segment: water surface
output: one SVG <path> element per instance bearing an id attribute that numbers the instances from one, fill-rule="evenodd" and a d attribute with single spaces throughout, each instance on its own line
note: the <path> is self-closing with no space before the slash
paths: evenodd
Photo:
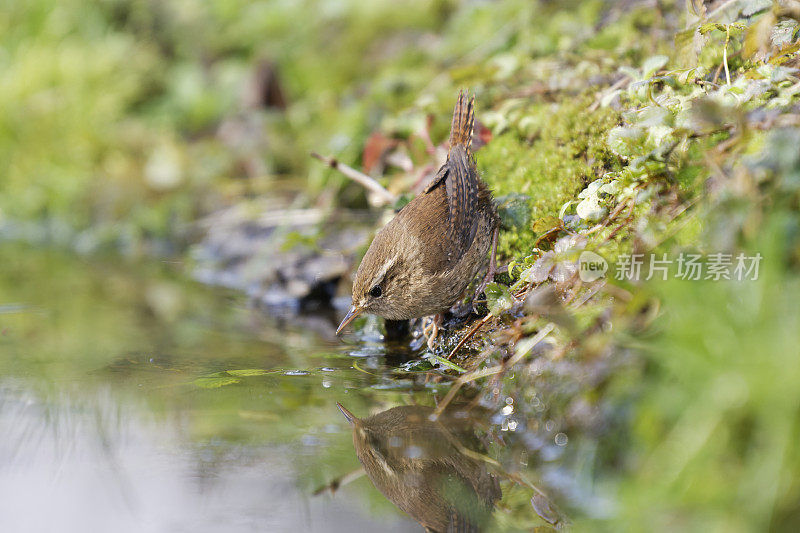
<path id="1" fill-rule="evenodd" d="M 0 531 L 350 531 L 355 530 L 418 531 L 420 527 L 398 513 L 363 478 L 331 494 L 312 495 L 315 489 L 359 467 L 353 449 L 350 426 L 335 406 L 339 400 L 364 413 L 372 395 L 360 392 L 381 380 L 374 367 L 371 374 L 352 368 L 352 359 L 334 339 L 324 339 L 314 330 L 327 331 L 326 318 L 300 321 L 270 319 L 237 296 L 183 281 L 179 265 L 131 265 L 113 261 L 85 260 L 54 252 L 5 245 L 0 250 L 0 429 Z M 362 365 L 375 367 L 376 361 L 363 360 Z"/>
<path id="2" fill-rule="evenodd" d="M 0 531 L 353 531 L 423 531 L 420 524 L 465 523 L 496 531 L 523 531 L 564 520 L 563 508 L 602 517 L 608 504 L 588 489 L 598 456 L 596 435 L 600 435 L 601 413 L 583 398 L 578 383 L 602 376 L 602 367 L 585 369 L 539 356 L 528 368 L 526 376 L 509 373 L 502 384 L 480 389 L 465 387 L 442 418 L 430 417 L 447 392 L 449 378 L 423 364 L 400 365 L 404 343 L 385 343 L 374 321 L 346 344 L 333 335 L 338 317 L 316 314 L 282 317 L 251 308 L 243 296 L 187 281 L 185 265 L 162 262 L 135 264 L 4 245 L 0 252 L 0 450 Z"/>

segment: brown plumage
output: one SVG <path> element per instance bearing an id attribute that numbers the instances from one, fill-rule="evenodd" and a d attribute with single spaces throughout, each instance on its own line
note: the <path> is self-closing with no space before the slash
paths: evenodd
<path id="1" fill-rule="evenodd" d="M 474 121 L 474 100 L 461 91 L 454 110 L 448 157 L 429 185 L 377 233 L 356 274 L 353 289 L 353 306 L 339 327 L 338 332 L 362 312 L 372 313 L 389 319 L 400 320 L 439 314 L 449 309 L 462 297 L 471 281 L 487 266 L 489 249 L 496 245 L 497 216 L 491 193 L 478 176 L 471 150 L 471 143 Z M 494 253 L 484 284 L 493 273 L 494 259 Z"/>
<path id="2" fill-rule="evenodd" d="M 353 426 L 353 441 L 357 456 L 370 480 L 380 492 L 429 531 L 468 533 L 483 531 L 488 524 L 496 501 L 502 496 L 498 481 L 487 469 L 486 464 L 468 452 L 483 453 L 482 448 L 467 417 L 441 415 L 437 421 L 431 420 L 433 408 L 422 406 L 406 406 L 396 407 L 363 419 L 358 419 L 340 404 L 336 404 Z"/>

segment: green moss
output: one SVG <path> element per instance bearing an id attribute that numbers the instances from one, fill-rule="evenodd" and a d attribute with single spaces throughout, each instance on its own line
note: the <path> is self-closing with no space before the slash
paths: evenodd
<path id="1" fill-rule="evenodd" d="M 523 114 L 514 129 L 495 138 L 477 154 L 478 166 L 483 178 L 498 197 L 515 192 L 530 196 L 531 219 L 534 223 L 544 217 L 557 216 L 563 204 L 573 199 L 584 186 L 606 171 L 619 169 L 620 162 L 606 147 L 607 132 L 618 124 L 619 117 L 613 110 L 606 108 L 590 111 L 593 99 L 588 95 L 577 98 L 564 98 L 558 103 L 537 103 Z M 517 258 L 528 254 L 539 236 L 531 227 L 522 231 L 502 231 L 498 251 L 501 257 Z"/>

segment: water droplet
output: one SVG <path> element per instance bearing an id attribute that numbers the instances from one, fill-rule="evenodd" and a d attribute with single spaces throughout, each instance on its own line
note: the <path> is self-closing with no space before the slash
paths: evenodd
<path id="1" fill-rule="evenodd" d="M 566 446 L 568 442 L 568 438 L 566 434 L 562 432 L 559 433 L 555 435 L 555 444 L 559 446 Z"/>
<path id="2" fill-rule="evenodd" d="M 543 494 L 536 492 L 531 499 L 531 503 L 536 513 L 547 522 L 554 525 L 560 521 L 560 517 L 559 515 L 550 502 Z"/>
<path id="3" fill-rule="evenodd" d="M 305 376 L 310 374 L 310 372 L 303 370 L 288 370 L 283 373 L 284 375 L 289 376 Z"/>
<path id="4" fill-rule="evenodd" d="M 322 382 L 322 386 L 325 388 L 329 388 L 332 386 L 332 382 L 329 380 L 323 380 Z"/>
<path id="5" fill-rule="evenodd" d="M 318 370 L 325 372 L 333 372 L 337 370 L 336 368 L 330 367 L 323 367 Z"/>
<path id="6" fill-rule="evenodd" d="M 549 431 L 553 431 L 555 427 L 555 423 L 551 420 L 548 420 L 545 425 L 545 429 L 549 432 Z"/>
<path id="7" fill-rule="evenodd" d="M 509 420 L 508 423 L 508 430 L 513 432 L 517 429 L 518 425 L 518 422 L 514 420 Z"/>
<path id="8" fill-rule="evenodd" d="M 507 405 L 501 410 L 502 414 L 507 416 L 513 413 L 514 409 L 515 408 L 511 405 Z"/>

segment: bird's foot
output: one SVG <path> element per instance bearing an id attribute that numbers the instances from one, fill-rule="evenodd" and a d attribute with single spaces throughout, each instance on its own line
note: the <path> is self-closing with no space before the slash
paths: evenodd
<path id="1" fill-rule="evenodd" d="M 478 286 L 474 294 L 473 299 L 473 308 L 474 306 L 474 302 L 478 301 L 479 297 L 483 293 L 490 282 L 493 281 L 495 272 L 493 267 L 491 265 L 486 275 Z"/>
<path id="2" fill-rule="evenodd" d="M 423 333 L 427 340 L 427 345 L 430 350 L 433 351 L 435 346 L 435 342 L 437 338 L 440 326 L 441 326 L 443 317 L 442 314 L 438 314 L 427 318 L 428 321 L 427 324 L 423 325 Z"/>
<path id="3" fill-rule="evenodd" d="M 461 301 L 452 307 L 449 311 L 451 315 L 460 321 L 463 321 L 467 316 L 471 314 L 473 310 L 473 306 L 471 301 Z"/>

